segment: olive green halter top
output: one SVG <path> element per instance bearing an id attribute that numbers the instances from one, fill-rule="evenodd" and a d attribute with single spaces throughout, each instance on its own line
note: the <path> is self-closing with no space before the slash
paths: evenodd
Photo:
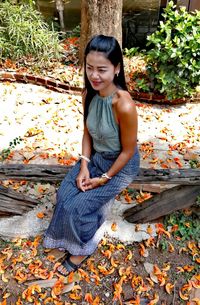
<path id="1" fill-rule="evenodd" d="M 86 122 L 88 130 L 93 140 L 93 145 L 94 149 L 98 152 L 118 152 L 121 150 L 121 146 L 119 134 L 119 127 L 114 117 L 112 106 L 112 102 L 114 94 L 114 92 L 111 96 L 102 97 L 98 94 L 94 96 L 90 104 L 89 109 L 87 120 Z"/>

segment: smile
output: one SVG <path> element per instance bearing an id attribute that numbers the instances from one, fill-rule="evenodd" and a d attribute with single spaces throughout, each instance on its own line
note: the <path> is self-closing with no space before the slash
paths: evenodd
<path id="1" fill-rule="evenodd" d="M 101 82 L 95 81 L 91 81 L 91 83 L 93 86 L 97 86 L 101 84 Z"/>

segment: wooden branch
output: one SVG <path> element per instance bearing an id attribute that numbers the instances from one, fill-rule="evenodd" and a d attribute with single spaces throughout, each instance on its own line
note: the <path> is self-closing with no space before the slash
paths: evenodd
<path id="1" fill-rule="evenodd" d="M 167 215 L 177 210 L 183 209 L 191 206 L 195 204 L 197 196 L 200 195 L 200 186 L 187 186 L 176 186 L 159 194 L 154 195 L 153 197 L 145 201 L 141 204 L 126 210 L 123 215 L 125 219 L 129 222 L 134 223 L 145 223 L 159 218 L 159 217 Z"/>
<path id="2" fill-rule="evenodd" d="M 54 182 L 61 181 L 64 177 L 71 167 L 62 165 L 55 165 L 27 164 L 5 164 L 0 166 L 0 180 L 6 180 L 10 179 L 19 180 L 42 181 L 50 181 Z M 154 184 L 167 184 L 196 185 L 200 185 L 200 169 L 159 169 L 141 168 L 138 176 L 133 181 L 139 183 Z"/>
<path id="3" fill-rule="evenodd" d="M 6 216 L 21 215 L 26 212 L 34 208 L 39 202 L 39 201 L 22 194 L 4 186 L 0 185 L 0 215 L 2 216 Z"/>

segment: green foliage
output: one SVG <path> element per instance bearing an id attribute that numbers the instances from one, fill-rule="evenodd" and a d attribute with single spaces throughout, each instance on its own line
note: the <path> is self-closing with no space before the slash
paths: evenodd
<path id="1" fill-rule="evenodd" d="M 26 57 L 33 57 L 36 61 L 45 63 L 52 59 L 60 57 L 60 51 L 61 51 L 59 43 L 58 34 L 52 30 L 50 30 L 49 26 L 45 23 L 41 14 L 33 7 L 34 1 L 28 1 L 32 4 L 28 5 L 24 4 L 17 5 L 13 5 L 11 2 L 7 1 L 0 4 L 0 55 L 1 59 L 10 58 L 14 60 L 18 60 L 25 56 Z"/>
<path id="2" fill-rule="evenodd" d="M 162 238 L 159 242 L 159 248 L 161 251 L 165 251 L 168 250 L 168 242 L 163 236 Z"/>
<path id="3" fill-rule="evenodd" d="M 149 84 L 147 83 L 145 78 L 137 78 L 136 81 L 136 88 L 145 92 L 149 92 L 150 91 Z"/>
<path id="4" fill-rule="evenodd" d="M 194 240 L 198 242 L 200 234 L 199 216 L 194 213 L 191 213 L 191 215 L 187 215 L 182 211 L 181 211 L 173 213 L 165 218 L 165 225 L 167 226 L 171 226 L 178 225 L 178 229 L 172 233 L 176 236 L 181 237 L 181 241 L 190 240 Z"/>
<path id="5" fill-rule="evenodd" d="M 198 196 L 196 202 L 196 206 L 200 207 L 200 196 Z"/>
<path id="6" fill-rule="evenodd" d="M 74 30 L 73 28 L 71 32 L 70 30 L 69 37 L 80 37 L 81 28 L 80 24 L 78 25 L 75 27 L 74 26 Z"/>
<path id="7" fill-rule="evenodd" d="M 185 96 L 191 96 L 194 92 L 195 87 L 199 84 L 200 70 L 200 10 L 193 13 L 188 13 L 185 7 L 181 7 L 179 11 L 174 8 L 176 7 L 171 0 L 163 13 L 165 20 L 161 21 L 157 31 L 149 36 L 147 46 L 150 46 L 150 50 L 147 53 L 147 72 L 151 81 L 154 85 L 154 89 L 167 95 L 169 99 L 177 98 Z"/>
<path id="8" fill-rule="evenodd" d="M 17 138 L 14 138 L 12 142 L 9 143 L 9 147 L 4 149 L 0 152 L 0 160 L 2 161 L 6 160 L 9 156 L 11 152 L 17 145 L 21 143 L 21 141 L 22 141 L 24 140 L 20 137 L 15 137 Z"/>
<path id="9" fill-rule="evenodd" d="M 200 165 L 198 160 L 189 160 L 190 167 L 193 168 L 198 168 L 199 166 Z"/>
<path id="10" fill-rule="evenodd" d="M 131 49 L 125 48 L 124 51 L 124 55 L 129 58 L 133 57 L 134 56 L 139 54 L 139 47 L 132 47 Z"/>

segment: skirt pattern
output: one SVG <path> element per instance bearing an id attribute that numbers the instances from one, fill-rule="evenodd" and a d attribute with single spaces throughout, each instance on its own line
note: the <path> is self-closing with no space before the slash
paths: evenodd
<path id="1" fill-rule="evenodd" d="M 76 178 L 80 170 L 80 161 L 77 162 L 70 172 L 66 175 L 59 188 L 57 194 L 57 201 L 52 219 L 48 228 L 45 234 L 43 243 L 45 248 L 63 248 L 70 252 L 73 255 L 89 255 L 93 253 L 97 247 L 99 242 L 102 237 L 99 229 L 105 220 L 104 209 L 115 197 L 118 194 L 132 182 L 138 173 L 140 160 L 138 150 L 136 150 L 135 154 L 122 170 L 104 185 L 94 189 L 83 192 L 77 188 L 76 182 Z M 106 152 L 100 153 L 96 152 L 92 157 L 88 165 L 91 178 L 100 176 L 110 168 L 117 158 L 120 153 Z"/>

